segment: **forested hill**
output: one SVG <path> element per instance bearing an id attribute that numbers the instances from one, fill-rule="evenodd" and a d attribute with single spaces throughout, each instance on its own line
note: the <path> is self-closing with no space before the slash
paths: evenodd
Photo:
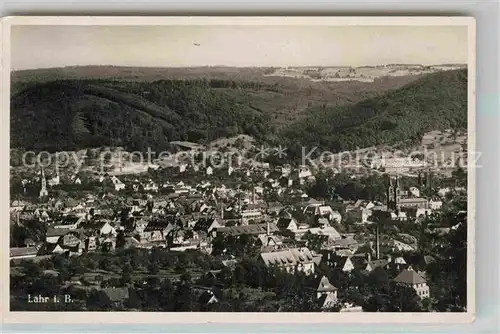
<path id="1" fill-rule="evenodd" d="M 281 133 L 280 139 L 287 142 L 288 147 L 317 146 L 336 152 L 383 144 L 389 145 L 407 141 L 410 145 L 419 142 L 426 131 L 451 128 L 467 129 L 468 96 L 467 91 L 467 69 L 431 74 L 401 88 L 375 98 L 371 98 L 348 106 L 329 108 L 325 107 L 312 110 L 309 117 L 293 124 Z"/>
<path id="2" fill-rule="evenodd" d="M 11 108 L 11 146 L 32 149 L 58 150 L 107 145 L 123 146 L 129 149 L 145 150 L 148 146 L 154 149 L 165 149 L 169 141 L 184 140 L 199 142 L 244 133 L 260 138 L 273 131 L 270 115 L 252 105 L 251 96 L 239 87 L 225 87 L 226 82 L 201 80 L 193 81 L 159 81 L 151 83 L 138 82 L 88 81 L 62 80 L 33 85 L 12 97 Z M 262 89 L 256 85 L 253 89 Z"/>
<path id="3" fill-rule="evenodd" d="M 96 147 L 104 145 L 123 146 L 130 150 L 145 150 L 148 146 L 155 150 L 165 149 L 170 141 L 179 140 L 206 142 L 217 138 L 239 134 L 248 134 L 258 139 L 278 141 L 289 146 L 322 146 L 334 151 L 385 143 L 393 143 L 410 139 L 415 140 L 426 131 L 434 129 L 467 126 L 467 70 L 433 73 L 418 80 L 411 79 L 406 86 L 390 81 L 380 80 L 373 84 L 347 83 L 333 85 L 326 83 L 319 88 L 293 88 L 256 81 L 240 81 L 216 79 L 194 79 L 149 81 L 99 80 L 62 80 L 24 84 L 23 88 L 13 92 L 11 103 L 11 147 L 38 150 L 68 150 L 85 147 Z"/>

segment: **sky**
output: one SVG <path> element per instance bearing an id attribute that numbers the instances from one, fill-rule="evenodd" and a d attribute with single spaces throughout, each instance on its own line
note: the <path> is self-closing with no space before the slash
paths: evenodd
<path id="1" fill-rule="evenodd" d="M 185 26 L 40 26 L 18 25 L 11 28 L 11 69 L 15 70 L 85 65 L 146 66 L 152 67 L 223 66 L 356 66 L 398 63 L 430 65 L 449 63 L 468 63 L 467 26 Z"/>

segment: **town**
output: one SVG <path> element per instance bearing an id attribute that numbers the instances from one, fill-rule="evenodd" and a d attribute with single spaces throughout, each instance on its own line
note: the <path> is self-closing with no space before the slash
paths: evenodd
<path id="1" fill-rule="evenodd" d="M 409 176 L 409 168 L 400 173 L 394 168 L 362 174 L 334 169 L 319 169 L 308 166 L 268 162 L 236 166 L 215 167 L 186 164 L 148 168 L 139 173 L 122 173 L 92 169 L 77 171 L 39 167 L 27 169 L 11 167 L 10 278 L 11 310 L 48 311 L 108 311 L 115 310 L 166 311 L 271 312 L 407 312 L 466 311 L 467 180 L 464 168 L 457 168 L 448 176 L 422 169 Z M 51 296 L 48 303 L 31 303 L 28 296 Z"/>

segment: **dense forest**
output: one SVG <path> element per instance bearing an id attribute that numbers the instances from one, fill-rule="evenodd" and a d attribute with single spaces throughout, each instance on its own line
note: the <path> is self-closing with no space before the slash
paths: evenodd
<path id="1" fill-rule="evenodd" d="M 405 141 L 410 144 L 418 143 L 425 132 L 432 130 L 441 130 L 449 128 L 467 129 L 467 70 L 458 70 L 431 74 L 402 88 L 377 97 L 368 99 L 352 105 L 332 108 L 325 106 L 311 110 L 309 117 L 293 124 L 283 132 L 281 137 L 288 142 L 288 147 L 317 146 L 336 152 L 372 146 L 381 144 L 390 145 L 400 143 Z"/>
<path id="2" fill-rule="evenodd" d="M 90 80 L 60 80 L 28 84 L 13 92 L 11 104 L 11 147 L 38 150 L 68 150 L 85 147 L 96 147 L 105 145 L 122 146 L 129 150 L 166 149 L 169 141 L 184 140 L 202 143 L 238 134 L 249 134 L 258 140 L 284 143 L 292 152 L 294 147 L 319 146 L 334 151 L 365 147 L 383 143 L 392 144 L 404 141 L 416 142 L 425 132 L 433 129 L 454 128 L 465 128 L 467 124 L 467 70 L 457 70 L 428 75 L 401 88 L 378 94 L 368 94 L 369 98 L 359 101 L 359 96 L 340 100 L 334 98 L 335 91 L 330 98 L 331 103 L 313 103 L 314 92 L 285 89 L 277 83 L 271 84 L 255 81 L 240 81 L 216 79 L 162 80 L 156 81 Z M 300 119 L 293 119 L 285 125 L 276 120 L 284 114 L 295 112 L 302 107 Z M 309 96 L 299 101 L 297 95 Z"/>
<path id="3" fill-rule="evenodd" d="M 252 107 L 246 94 L 229 94 L 220 89 L 215 89 L 224 83 L 199 81 L 161 81 L 150 83 L 91 81 L 57 81 L 34 85 L 13 96 L 11 124 L 12 128 L 11 146 L 32 149 L 58 150 L 107 145 L 120 146 L 136 150 L 145 150 L 148 146 L 155 150 L 168 148 L 168 142 L 175 140 L 185 140 L 199 142 L 244 133 L 257 137 L 261 137 L 272 131 L 269 115 Z"/>

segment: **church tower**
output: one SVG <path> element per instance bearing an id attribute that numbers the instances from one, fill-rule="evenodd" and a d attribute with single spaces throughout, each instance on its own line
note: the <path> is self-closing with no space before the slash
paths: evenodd
<path id="1" fill-rule="evenodd" d="M 48 193 L 46 185 L 46 181 L 43 168 L 41 170 L 41 189 L 39 195 L 40 199 L 41 198 L 48 196 Z"/>
<path id="2" fill-rule="evenodd" d="M 395 211 L 399 210 L 399 206 L 401 195 L 400 185 L 400 181 L 398 175 L 393 176 L 389 174 L 389 185 L 388 187 L 386 197 L 387 195 L 387 207 L 389 210 L 393 210 Z"/>

